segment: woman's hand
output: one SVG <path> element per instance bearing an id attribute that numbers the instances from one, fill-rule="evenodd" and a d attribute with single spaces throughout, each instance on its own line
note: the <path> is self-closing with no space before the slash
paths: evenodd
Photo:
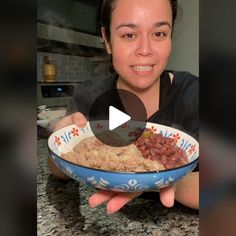
<path id="1" fill-rule="evenodd" d="M 107 213 L 109 214 L 114 213 L 118 211 L 126 204 L 135 198 L 141 195 L 142 193 L 143 192 L 125 193 L 119 193 L 110 191 L 100 190 L 100 191 L 92 195 L 89 199 L 89 203 L 90 207 L 96 207 L 103 203 L 107 202 Z M 169 186 L 171 187 L 167 187 L 160 189 L 160 199 L 163 205 L 167 207 L 171 207 L 174 205 L 175 193 L 175 187 L 173 186 Z"/>
<path id="2" fill-rule="evenodd" d="M 76 124 L 79 127 L 83 127 L 86 125 L 87 121 L 85 117 L 82 113 L 78 112 L 75 113 L 71 115 L 63 117 L 59 122 L 58 121 L 54 127 L 54 131 L 55 131 L 64 127 L 72 124 Z M 54 163 L 49 156 L 47 162 L 48 166 L 48 167 L 51 173 L 58 178 L 68 180 L 66 179 L 71 179 L 61 171 Z"/>
<path id="3" fill-rule="evenodd" d="M 162 203 L 165 207 L 172 207 L 175 200 L 186 206 L 190 208 L 197 209 L 199 208 L 199 172 L 192 172 L 187 175 L 182 179 L 178 181 L 175 185 L 163 188 L 160 189 L 160 199 Z M 89 203 L 90 207 L 94 207 L 98 206 L 103 203 L 107 202 L 107 213 L 111 214 L 116 212 L 120 210 L 123 206 L 135 198 L 141 195 L 143 193 L 120 193 L 109 191 L 102 190 L 92 195 L 89 199 Z"/>
<path id="4" fill-rule="evenodd" d="M 82 113 L 78 112 L 75 113 L 71 115 L 67 116 L 66 116 L 63 118 L 58 122 L 56 124 L 54 128 L 54 132 L 55 131 L 64 127 L 67 126 L 74 124 L 81 128 L 85 126 L 87 122 L 86 118 L 85 117 Z"/>

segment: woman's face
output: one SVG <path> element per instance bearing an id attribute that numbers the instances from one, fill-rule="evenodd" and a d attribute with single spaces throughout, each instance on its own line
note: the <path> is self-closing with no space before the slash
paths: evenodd
<path id="1" fill-rule="evenodd" d="M 111 41 L 106 43 L 107 52 L 112 54 L 113 62 L 113 66 L 119 75 L 121 80 L 129 86 L 138 89 L 146 89 L 153 85 L 155 81 L 159 78 L 165 67 L 171 50 L 172 13 L 169 0 L 117 0 L 115 4 L 115 8 L 112 14 L 110 29 L 111 33 Z"/>

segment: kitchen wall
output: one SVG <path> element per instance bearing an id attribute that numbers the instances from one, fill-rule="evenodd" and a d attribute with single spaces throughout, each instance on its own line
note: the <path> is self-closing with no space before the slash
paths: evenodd
<path id="1" fill-rule="evenodd" d="M 177 70 L 183 70 L 188 71 L 198 76 L 199 74 L 199 0 L 179 0 L 178 3 L 180 7 L 179 13 L 176 20 L 173 37 L 172 52 L 167 68 Z"/>
<path id="2" fill-rule="evenodd" d="M 44 81 L 43 71 L 44 61 L 44 59 L 43 61 L 44 56 L 48 56 L 50 63 L 55 64 L 57 72 L 56 81 L 63 82 L 72 82 L 84 80 L 88 80 L 90 79 L 97 74 L 96 71 L 96 63 L 90 61 L 89 57 L 85 57 L 66 55 L 58 54 L 42 52 L 37 52 L 37 81 L 39 82 Z"/>

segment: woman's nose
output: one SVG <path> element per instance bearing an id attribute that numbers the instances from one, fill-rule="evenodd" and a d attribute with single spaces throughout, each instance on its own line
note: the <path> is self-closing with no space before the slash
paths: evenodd
<path id="1" fill-rule="evenodd" d="M 141 37 L 138 43 L 136 51 L 136 55 L 139 56 L 150 56 L 152 53 L 152 49 L 150 39 L 148 37 L 144 36 L 145 37 Z"/>

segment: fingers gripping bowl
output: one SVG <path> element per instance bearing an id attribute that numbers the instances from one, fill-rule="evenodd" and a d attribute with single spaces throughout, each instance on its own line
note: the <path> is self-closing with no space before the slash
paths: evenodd
<path id="1" fill-rule="evenodd" d="M 94 186 L 95 188 L 110 190 L 120 192 L 131 192 L 152 191 L 175 183 L 194 169 L 198 162 L 199 152 L 199 144 L 193 137 L 181 131 L 171 127 L 152 123 L 147 123 L 146 127 L 154 133 L 170 138 L 175 142 L 176 146 L 185 152 L 187 160 L 185 164 L 181 164 L 181 166 L 155 170 L 147 171 L 132 171 L 130 172 L 122 170 L 123 171 L 113 170 L 112 171 L 101 169 L 88 167 L 65 159 L 64 158 L 63 154 L 69 152 L 78 144 L 84 142 L 86 138 L 94 136 L 88 123 L 86 127 L 82 128 L 72 125 L 63 128 L 51 134 L 48 140 L 48 147 L 50 156 L 55 163 L 65 174 L 78 181 L 82 181 Z"/>

